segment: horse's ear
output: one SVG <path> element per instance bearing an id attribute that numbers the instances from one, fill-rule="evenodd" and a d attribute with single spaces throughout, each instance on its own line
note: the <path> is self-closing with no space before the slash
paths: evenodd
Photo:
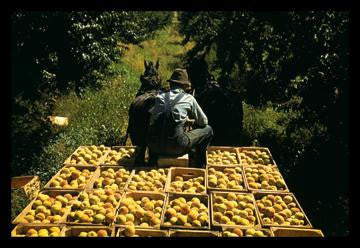
<path id="1" fill-rule="evenodd" d="M 144 58 L 144 64 L 146 70 L 147 66 L 148 68 L 146 60 Z"/>
<path id="2" fill-rule="evenodd" d="M 159 59 L 157 59 L 156 66 L 156 70 L 158 70 L 159 66 Z"/>

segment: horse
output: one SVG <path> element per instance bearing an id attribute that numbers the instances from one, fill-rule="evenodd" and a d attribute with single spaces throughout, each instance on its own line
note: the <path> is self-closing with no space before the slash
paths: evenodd
<path id="1" fill-rule="evenodd" d="M 127 130 L 123 144 L 125 144 L 128 136 L 129 135 L 133 145 L 138 146 L 139 150 L 135 159 L 135 166 L 145 166 L 145 153 L 147 145 L 147 135 L 151 112 L 151 108 L 155 105 L 155 98 L 162 88 L 161 87 L 161 79 L 158 73 L 159 63 L 158 59 L 155 65 L 152 61 L 147 63 L 145 59 L 144 61 L 145 71 L 140 77 L 141 86 L 138 90 L 134 100 L 133 101 L 130 106 L 128 114 L 129 115 L 128 126 Z"/>
<path id="2" fill-rule="evenodd" d="M 238 146 L 242 143 L 240 139 L 243 129 L 243 112 L 242 97 L 239 93 L 221 87 L 212 75 L 209 73 L 205 84 L 196 96 L 197 101 L 208 118 L 209 125 L 213 128 L 214 134 L 211 145 L 234 146 Z"/>

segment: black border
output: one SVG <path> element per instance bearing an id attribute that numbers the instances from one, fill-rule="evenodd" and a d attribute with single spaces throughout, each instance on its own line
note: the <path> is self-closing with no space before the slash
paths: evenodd
<path id="1" fill-rule="evenodd" d="M 11 25 L 10 17 L 12 12 L 18 10 L 44 11 L 55 10 L 69 11 L 74 10 L 78 11 L 85 10 L 132 10 L 136 11 L 157 10 L 174 10 L 191 11 L 208 10 L 206 11 L 227 10 L 272 11 L 278 10 L 289 11 L 325 10 L 332 9 L 350 12 L 350 63 L 349 71 L 350 80 L 353 80 L 353 68 L 355 57 L 354 53 L 356 44 L 353 40 L 357 26 L 354 19 L 356 15 L 353 10 L 354 5 L 354 1 L 338 1 L 334 0 L 328 1 L 308 1 L 310 0 L 296 2 L 290 1 L 283 2 L 279 1 L 242 1 L 236 0 L 230 1 L 226 0 L 218 1 L 170 1 L 126 1 L 122 0 L 114 1 L 110 1 L 90 0 L 81 2 L 77 0 L 67 1 L 32 1 L 20 2 L 16 0 L 11 2 L 7 9 L 5 16 L 3 11 L 2 17 L 6 19 L 6 28 L 7 34 L 3 35 L 4 48 L 6 46 L 7 57 L 7 61 L 11 61 L 11 50 L 7 48 L 11 47 Z M 4 63 L 7 67 L 7 79 L 3 79 L 2 87 L 6 89 L 1 90 L 3 105 L 2 124 L 4 133 L 2 141 L 9 141 L 4 144 L 2 157 L 6 160 L 2 164 L 2 195 L 4 199 L 0 212 L 9 214 L 1 214 L 1 222 L 2 226 L 1 237 L 8 241 L 12 229 L 10 224 L 11 222 L 9 213 L 11 212 L 10 189 L 11 180 L 10 176 L 11 148 L 11 94 L 9 94 L 11 90 L 10 63 Z M 264 242 L 267 246 L 273 240 L 284 242 L 290 245 L 303 242 L 310 241 L 319 244 L 324 241 L 338 241 L 342 244 L 352 238 L 353 230 L 354 212 L 353 210 L 354 204 L 352 196 L 354 188 L 351 187 L 351 176 L 355 173 L 350 173 L 349 178 L 349 204 L 350 209 L 349 218 L 349 227 L 350 237 L 325 237 L 324 239 L 302 238 L 282 238 L 281 240 L 277 238 L 258 239 L 256 240 L 245 238 L 240 242 L 252 242 L 248 245 L 254 245 L 254 242 Z M 200 238 L 196 239 L 192 238 L 187 239 L 181 238 L 165 238 L 165 240 L 175 240 L 175 242 L 185 242 L 189 240 L 191 244 L 202 246 L 204 241 L 214 243 L 215 246 L 229 245 L 225 242 L 234 242 L 234 239 L 230 239 L 224 238 L 220 239 Z M 123 245 L 128 240 L 132 240 L 130 244 L 132 245 L 136 242 L 146 242 L 145 245 L 150 245 L 149 239 L 121 239 L 119 245 Z M 351 95 L 355 93 L 354 87 L 354 83 L 349 82 L 349 121 L 350 119 L 350 113 L 353 106 L 350 101 Z M 30 240 L 36 240 L 49 241 L 53 246 L 57 240 L 65 240 L 62 238 L 55 238 L 43 239 L 33 238 Z M 165 244 L 164 238 L 155 238 L 151 239 L 156 245 Z M 352 147 L 351 140 L 354 141 L 353 137 L 349 135 L 349 154 Z M 84 239 L 68 238 L 72 243 L 80 239 L 82 244 Z M 19 242 L 26 242 L 27 238 L 21 239 L 10 239 Z M 91 240 L 96 246 L 101 239 Z M 113 241 L 116 239 L 108 238 L 106 240 Z M 351 157 L 349 157 L 349 166 L 351 163 Z M 52 6 L 48 4 L 56 4 Z M 349 126 L 349 134 L 351 127 Z"/>

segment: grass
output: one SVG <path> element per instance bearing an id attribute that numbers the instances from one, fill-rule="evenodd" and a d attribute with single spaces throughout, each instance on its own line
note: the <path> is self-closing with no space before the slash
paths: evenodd
<path id="1" fill-rule="evenodd" d="M 86 89 L 83 98 L 79 98 L 73 91 L 57 100 L 54 107 L 53 115 L 64 116 L 69 118 L 69 125 L 65 128 L 57 130 L 47 144 L 43 147 L 43 151 L 39 157 L 34 158 L 35 162 L 29 170 L 28 174 L 38 175 L 43 183 L 47 182 L 61 167 L 66 158 L 80 145 L 98 145 L 103 144 L 108 146 L 119 145 L 120 139 L 126 132 L 128 117 L 128 109 L 140 85 L 140 76 L 144 70 L 144 59 L 153 61 L 160 60 L 159 72 L 164 83 L 170 77 L 174 68 L 182 66 L 182 57 L 194 44 L 181 45 L 182 38 L 175 29 L 175 26 L 169 26 L 156 33 L 153 39 L 147 40 L 138 45 L 129 44 L 131 45 L 118 44 L 127 47 L 123 57 L 119 61 L 115 62 L 110 66 L 110 70 L 115 73 L 116 76 L 107 79 L 101 90 L 96 90 Z"/>

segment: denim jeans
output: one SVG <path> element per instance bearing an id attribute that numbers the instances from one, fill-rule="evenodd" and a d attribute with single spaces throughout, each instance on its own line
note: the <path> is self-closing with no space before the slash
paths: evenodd
<path id="1" fill-rule="evenodd" d="M 204 127 L 194 129 L 188 132 L 177 132 L 176 136 L 168 139 L 165 143 L 166 144 L 165 148 L 160 148 L 159 144 L 161 142 L 155 138 L 150 140 L 149 145 L 149 165 L 155 165 L 157 161 L 158 155 L 171 155 L 180 156 L 186 153 L 189 153 L 189 166 L 194 167 L 204 167 L 206 164 L 206 150 L 209 145 L 211 141 L 213 136 L 213 132 L 212 128 L 208 124 Z M 182 128 L 177 129 L 182 131 Z"/>

